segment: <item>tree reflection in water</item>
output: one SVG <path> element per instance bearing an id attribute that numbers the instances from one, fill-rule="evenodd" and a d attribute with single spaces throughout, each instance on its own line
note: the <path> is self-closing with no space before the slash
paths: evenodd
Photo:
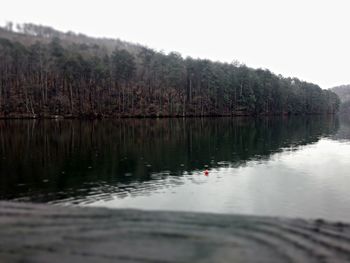
<path id="1" fill-rule="evenodd" d="M 317 142 L 321 137 L 334 135 L 339 127 L 338 119 L 333 116 L 314 116 L 310 117 L 280 117 L 256 119 L 250 118 L 222 118 L 154 119 L 131 119 L 88 121 L 68 120 L 13 120 L 0 122 L 0 199 L 15 199 L 42 202 L 86 203 L 101 199 L 107 200 L 115 196 L 122 197 L 129 194 L 136 195 L 150 195 L 155 189 L 172 187 L 183 183 L 182 174 L 195 174 L 208 175 L 204 171 L 224 167 L 235 167 L 244 166 L 247 161 L 252 160 L 260 161 L 268 159 L 271 154 L 282 151 L 294 149 L 298 146 Z"/>

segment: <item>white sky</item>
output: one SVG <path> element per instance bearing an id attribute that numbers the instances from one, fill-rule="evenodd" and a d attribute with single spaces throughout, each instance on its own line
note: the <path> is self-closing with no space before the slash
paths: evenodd
<path id="1" fill-rule="evenodd" d="M 4 25 L 5 21 L 12 21 L 16 23 L 29 22 L 46 25 L 65 31 L 69 30 L 94 36 L 118 38 L 146 45 L 157 50 L 178 51 L 184 56 L 206 58 L 228 62 L 235 60 L 245 63 L 247 66 L 267 68 L 277 74 L 292 76 L 318 84 L 323 88 L 350 83 L 350 0 L 216 0 L 210 1 L 198 0 L 72 0 L 49 1 L 45 0 L 0 0 L 0 24 Z"/>

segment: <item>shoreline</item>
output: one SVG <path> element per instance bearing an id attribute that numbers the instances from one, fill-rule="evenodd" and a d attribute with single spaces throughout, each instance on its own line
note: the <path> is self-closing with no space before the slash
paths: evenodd
<path id="1" fill-rule="evenodd" d="M 224 115 L 147 115 L 143 116 L 139 115 L 44 115 L 46 116 L 38 115 L 24 115 L 22 114 L 18 115 L 4 116 L 0 116 L 0 120 L 65 120 L 91 120 L 114 119 L 169 119 L 192 118 L 249 118 L 272 117 L 281 117 L 304 116 L 333 116 L 342 114 L 340 113 L 319 113 L 297 114 L 256 114 Z"/>

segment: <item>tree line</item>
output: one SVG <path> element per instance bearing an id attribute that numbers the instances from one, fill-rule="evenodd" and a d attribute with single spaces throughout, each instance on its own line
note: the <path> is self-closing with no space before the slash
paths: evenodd
<path id="1" fill-rule="evenodd" d="M 54 116 L 77 117 L 168 116 L 220 116 L 243 115 L 317 114 L 336 113 L 339 107 L 339 97 L 330 90 L 322 90 L 319 86 L 293 78 L 287 78 L 272 73 L 266 69 L 253 69 L 237 62 L 231 63 L 214 62 L 206 59 L 183 58 L 180 54 L 173 52 L 166 54 L 143 46 L 115 40 L 115 48 L 112 50 L 105 45 L 106 41 L 90 38 L 83 36 L 84 41 L 77 41 L 79 35 L 75 36 L 74 33 L 61 33 L 48 27 L 25 24 L 17 27 L 17 32 L 13 31 L 12 25 L 0 29 L 0 117 L 47 117 Z"/>

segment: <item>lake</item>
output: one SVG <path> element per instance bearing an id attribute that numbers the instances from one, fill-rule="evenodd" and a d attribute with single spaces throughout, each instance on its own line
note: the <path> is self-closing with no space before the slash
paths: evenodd
<path id="1" fill-rule="evenodd" d="M 333 116 L 320 116 L 296 117 L 244 118 L 133 119 L 84 121 L 74 120 L 0 120 L 0 199 L 65 205 L 98 206 L 113 208 L 132 208 L 156 210 L 172 210 L 312 218 L 350 221 L 350 119 Z"/>

